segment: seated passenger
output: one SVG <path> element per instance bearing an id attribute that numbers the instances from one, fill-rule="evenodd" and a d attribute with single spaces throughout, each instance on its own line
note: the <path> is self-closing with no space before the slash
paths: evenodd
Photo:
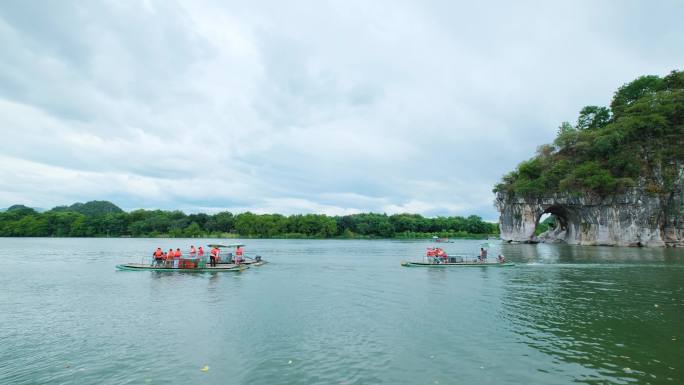
<path id="1" fill-rule="evenodd" d="M 164 259 L 164 253 L 159 247 L 154 251 L 153 256 L 153 264 L 154 266 L 158 266 L 161 265 Z"/>

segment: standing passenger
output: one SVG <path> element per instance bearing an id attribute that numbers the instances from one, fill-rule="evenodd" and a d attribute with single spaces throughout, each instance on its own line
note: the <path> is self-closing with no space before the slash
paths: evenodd
<path id="1" fill-rule="evenodd" d="M 217 262 L 218 262 L 220 251 L 217 247 L 214 246 L 211 251 L 210 254 L 210 264 L 212 267 L 216 267 Z"/>
<path id="2" fill-rule="evenodd" d="M 236 264 L 240 264 L 242 261 L 243 251 L 241 247 L 242 246 L 237 246 L 236 251 L 236 255 L 235 262 Z"/>
<path id="3" fill-rule="evenodd" d="M 180 259 L 182 255 L 180 248 L 177 248 L 174 254 L 173 265 L 174 268 L 178 268 L 179 266 Z"/>
<path id="4" fill-rule="evenodd" d="M 194 246 L 195 245 L 191 245 L 189 253 L 190 258 L 195 258 L 196 256 L 196 250 Z"/>
<path id="5" fill-rule="evenodd" d="M 166 263 L 167 267 L 173 267 L 173 261 L 175 254 L 173 250 L 174 249 L 169 249 L 169 250 L 166 255 Z"/>

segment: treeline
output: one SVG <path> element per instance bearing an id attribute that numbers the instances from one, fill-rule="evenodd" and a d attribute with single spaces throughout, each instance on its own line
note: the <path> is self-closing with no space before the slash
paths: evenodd
<path id="1" fill-rule="evenodd" d="M 229 212 L 222 212 L 212 215 L 200 213 L 187 215 L 181 211 L 139 210 L 126 212 L 110 202 L 102 201 L 79 203 L 70 206 L 61 206 L 42 213 L 22 205 L 15 205 L 0 214 L 0 236 L 9 237 L 237 237 L 272 238 L 421 238 L 436 235 L 442 237 L 484 237 L 490 234 L 498 234 L 498 225 L 486 222 L 477 216 L 428 218 L 415 214 L 401 214 L 391 215 L 370 213 L 341 216 L 330 216 L 315 214 L 293 215 L 241 213 L 235 215 Z"/>

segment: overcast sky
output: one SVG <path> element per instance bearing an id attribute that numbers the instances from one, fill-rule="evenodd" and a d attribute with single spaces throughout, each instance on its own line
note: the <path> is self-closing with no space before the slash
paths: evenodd
<path id="1" fill-rule="evenodd" d="M 187 212 L 241 211 L 291 213 L 413 212 L 428 215 L 479 215 L 489 220 L 497 219 L 491 189 L 501 176 L 532 155 L 538 145 L 552 141 L 560 121 L 574 121 L 583 105 L 608 105 L 615 88 L 643 74 L 663 75 L 684 67 L 684 1 L 463 2 L 447 1 L 187 1 L 180 4 L 166 0 L 132 2 L 2 1 L 0 9 L 0 208 L 19 203 L 45 208 L 87 200 L 109 200 L 128 210 L 138 208 L 182 209 Z"/>

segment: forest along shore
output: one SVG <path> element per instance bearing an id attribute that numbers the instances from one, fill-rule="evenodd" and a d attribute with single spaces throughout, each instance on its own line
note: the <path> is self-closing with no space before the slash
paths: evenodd
<path id="1" fill-rule="evenodd" d="M 430 238 L 434 236 L 453 238 L 486 238 L 491 235 L 499 235 L 498 224 L 483 221 L 479 216 L 472 215 L 467 217 L 458 216 L 429 218 L 416 214 L 389 214 L 365 213 L 341 216 L 330 216 L 319 214 L 290 215 L 219 212 L 215 214 L 186 214 L 180 211 L 146 210 L 141 209 L 127 212 L 109 201 L 91 201 L 86 203 L 76 203 L 70 206 L 60 206 L 41 212 L 23 205 L 14 205 L 0 212 L 0 236 L 7 237 L 226 237 L 239 238 L 384 238 L 413 239 Z"/>

